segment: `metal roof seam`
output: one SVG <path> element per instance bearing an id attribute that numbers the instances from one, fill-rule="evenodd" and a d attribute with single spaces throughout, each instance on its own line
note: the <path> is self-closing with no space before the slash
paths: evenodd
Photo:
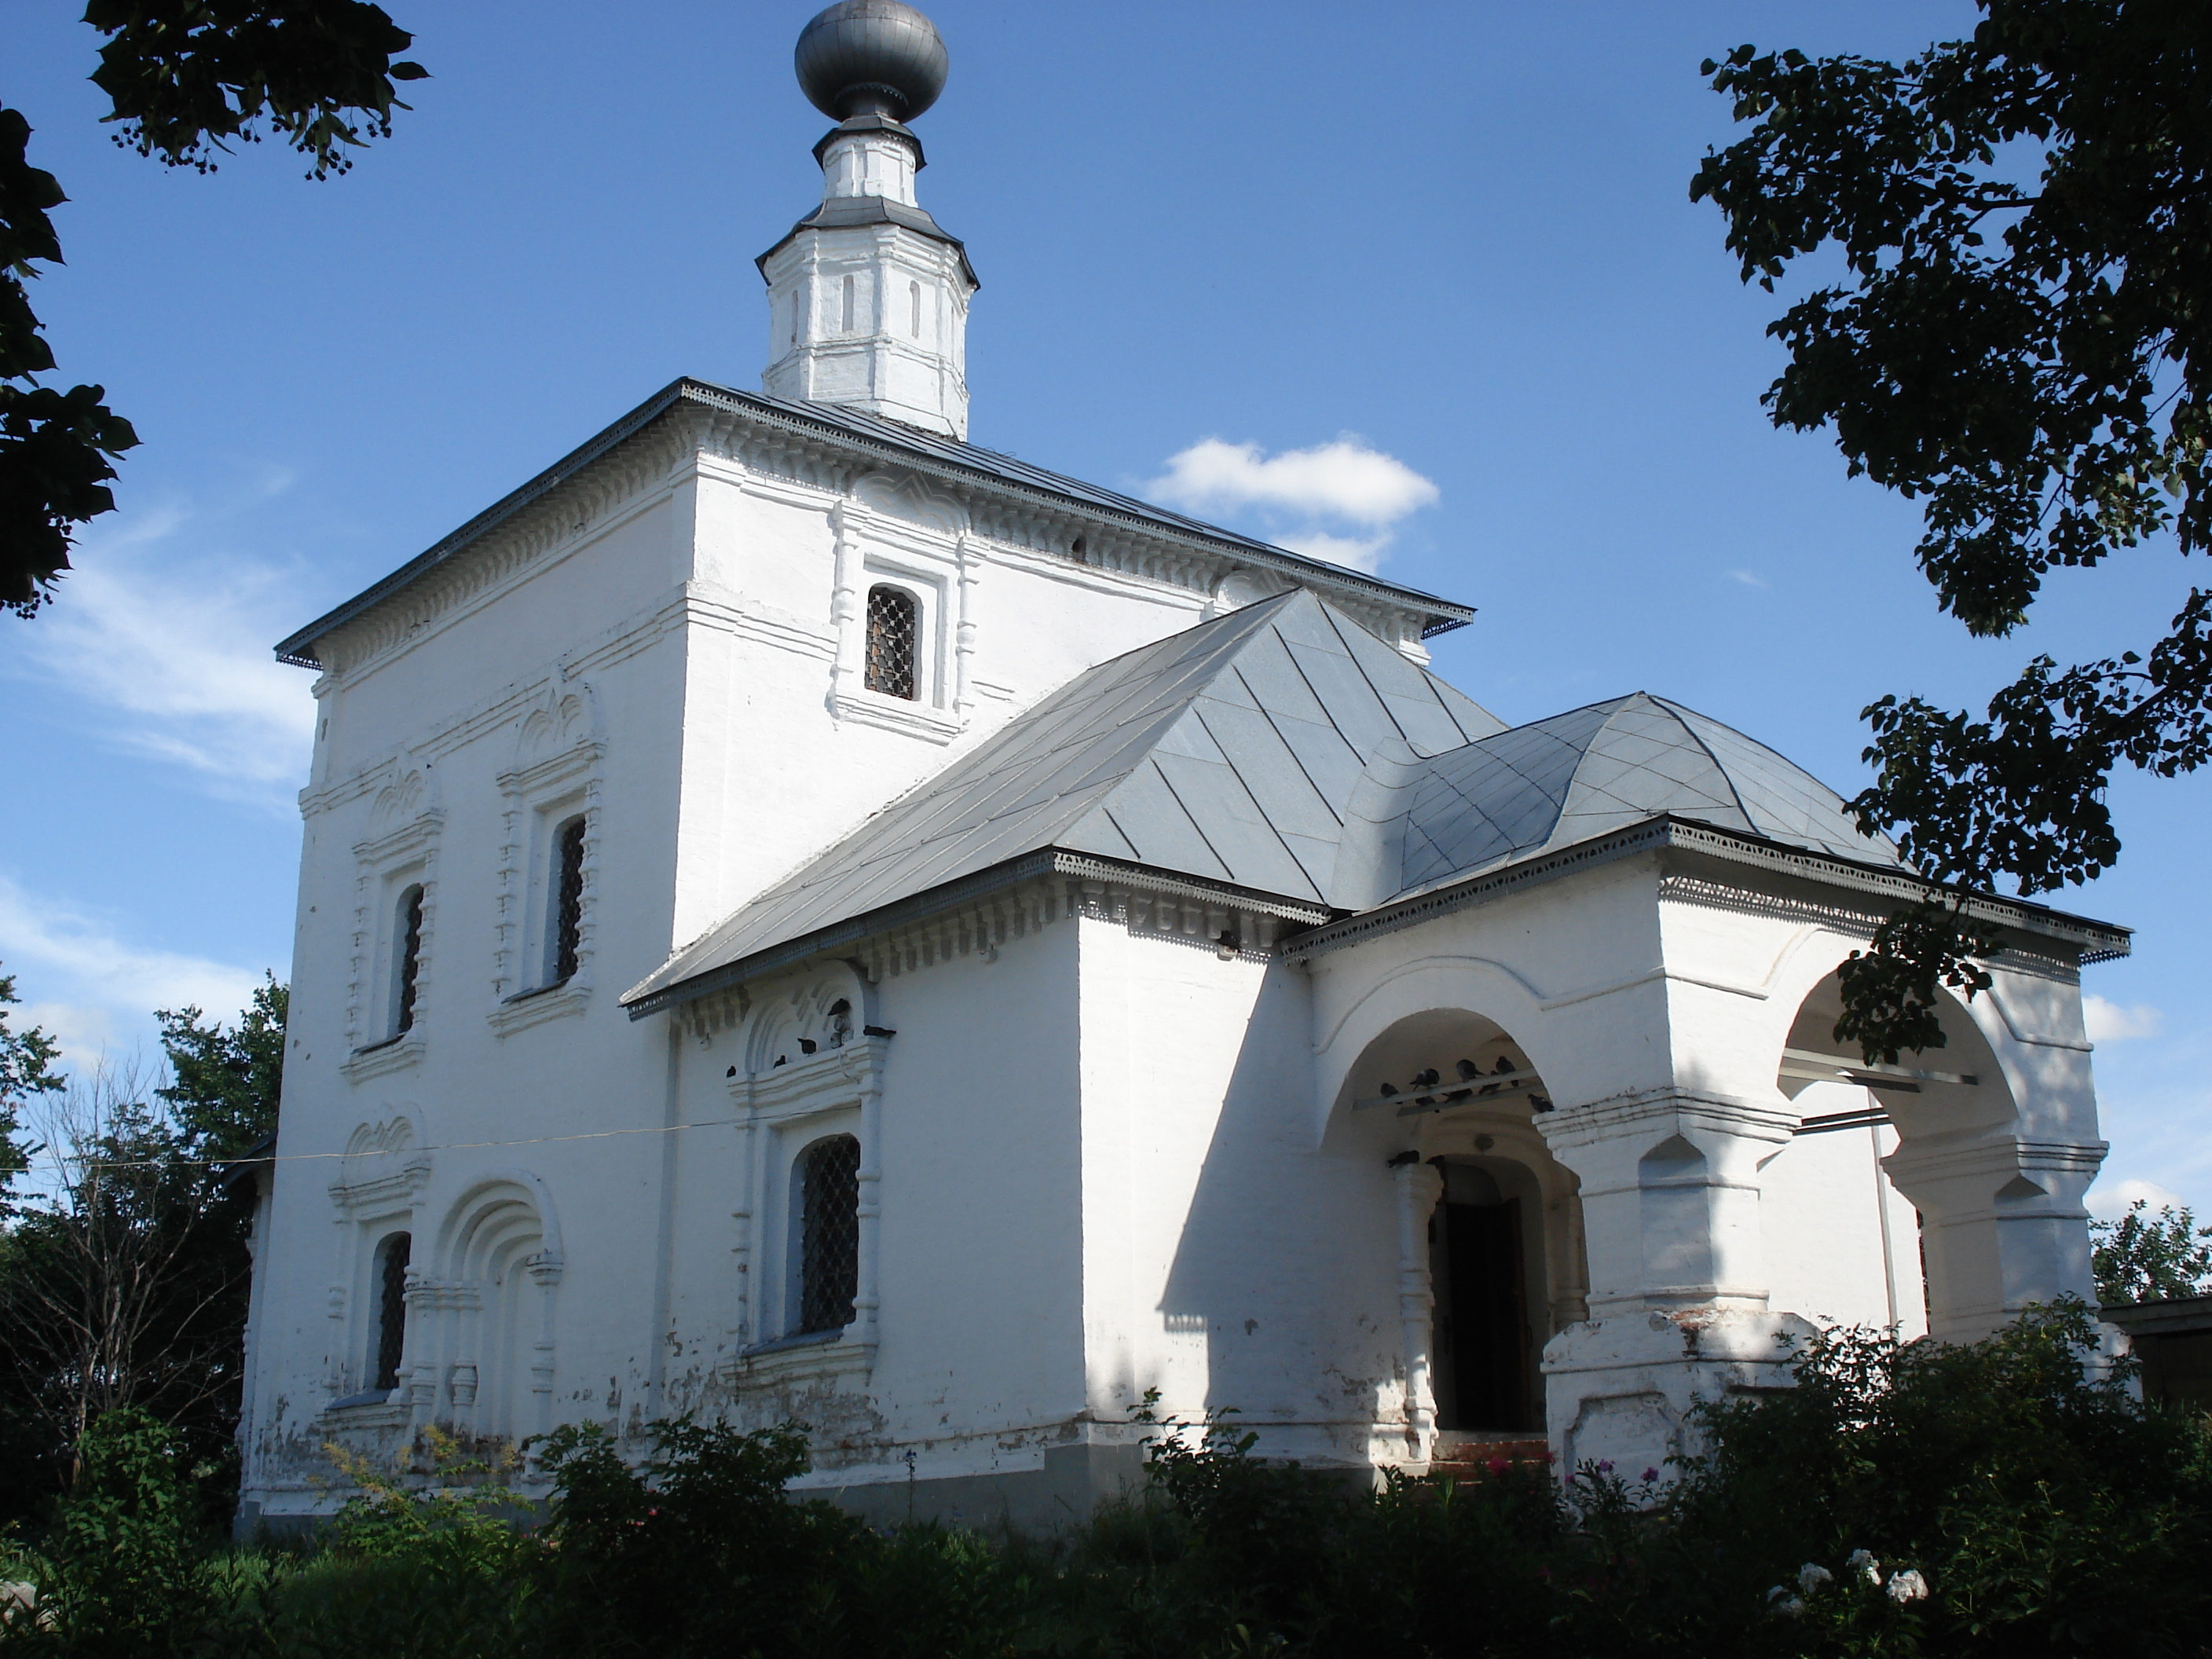
<path id="1" fill-rule="evenodd" d="M 1236 762 L 1234 751 L 1217 736 L 1205 717 L 1204 697 L 1193 698 L 1190 711 L 1209 738 L 1222 753 L 1226 768 L 1251 802 L 1261 822 L 1264 823 L 1287 859 L 1312 883 L 1317 895 L 1326 896 L 1327 885 L 1325 879 L 1317 879 L 1297 854 Z"/>
<path id="2" fill-rule="evenodd" d="M 1759 817 L 1751 811 L 1732 773 L 1686 719 L 1683 709 L 1667 700 L 1639 692 L 1656 706 L 1665 709 L 1680 728 L 1706 757 L 1726 784 L 1739 811 L 1753 829 L 1763 831 L 1765 828 Z"/>
<path id="3" fill-rule="evenodd" d="M 1344 820 L 1294 746 L 1282 731 L 1274 711 L 1250 684 L 1240 665 L 1232 665 L 1231 671 L 1254 701 L 1261 714 L 1317 797 L 1324 808 L 1341 829 Z"/>

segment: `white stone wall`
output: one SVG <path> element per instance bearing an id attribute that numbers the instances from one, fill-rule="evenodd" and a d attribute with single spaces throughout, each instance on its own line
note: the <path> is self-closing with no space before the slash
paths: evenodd
<path id="1" fill-rule="evenodd" d="M 731 1116 L 730 1101 L 672 1060 L 665 1020 L 631 1023 L 615 999 L 685 942 L 1075 672 L 1198 621 L 1208 597 L 1174 581 L 1098 569 L 975 532 L 969 506 L 909 476 L 854 467 L 848 486 L 760 469 L 680 414 L 648 430 L 488 540 L 328 639 L 304 845 L 282 1148 L 262 1236 L 246 1499 L 277 1510 L 327 1504 L 319 1446 L 335 1432 L 379 1447 L 423 1417 L 453 1413 L 505 1432 L 579 1415 L 626 1424 L 655 1414 L 728 1330 L 679 1311 L 728 1297 L 689 1267 L 695 1248 L 726 1270 L 731 1195 L 712 1186 L 708 1143 L 666 1125 Z M 328 1419 L 327 1403 L 367 1387 L 374 1326 L 374 1249 L 395 1229 L 412 1235 L 421 1398 Z M 862 684 L 860 605 L 878 580 L 916 593 L 924 616 L 921 696 L 908 702 Z M 582 971 L 562 988 L 509 1002 L 544 979 L 551 830 L 578 810 L 587 820 Z M 496 1294 L 471 1275 L 477 1235 L 441 1236 L 489 1182 L 536 1194 L 538 1243 L 505 1267 Z M 389 1045 L 396 900 L 410 883 L 425 890 L 415 1028 Z M 1077 1368 L 1019 1393 L 1022 1414 L 1065 1420 L 1084 1395 Z M 936 1018 L 901 1053 L 1008 1042 L 997 1022 L 957 1032 Z M 498 1342 L 522 1398 L 495 1401 L 484 1394 L 494 1362 L 466 1350 Z M 944 1133 L 981 1106 L 948 1086 Z M 1013 1034 L 1016 1071 L 1030 1066 L 1043 1028 Z"/>

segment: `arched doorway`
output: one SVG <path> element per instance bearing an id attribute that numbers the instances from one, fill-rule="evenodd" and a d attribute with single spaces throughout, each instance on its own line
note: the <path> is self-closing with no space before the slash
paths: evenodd
<path id="1" fill-rule="evenodd" d="M 1453 1154 L 1437 1158 L 1441 1188 L 1429 1222 L 1430 1267 L 1434 1305 L 1434 1382 L 1437 1426 L 1443 1431 L 1516 1434 L 1542 1431 L 1544 1420 L 1539 1362 L 1543 1341 L 1549 1337 L 1540 1216 L 1543 1200 L 1534 1172 L 1513 1160 Z"/>
<path id="2" fill-rule="evenodd" d="M 1441 1431 L 1442 1443 L 1424 1446 L 1422 1456 L 1449 1456 L 1455 1441 L 1516 1440 L 1542 1434 L 1547 1422 L 1540 1363 L 1545 1345 L 1561 1328 L 1587 1316 L 1587 1279 L 1576 1176 L 1552 1157 L 1537 1125 L 1553 1106 L 1528 1051 L 1497 1023 L 1466 1009 L 1433 1010 L 1401 1018 L 1370 1042 L 1350 1072 L 1342 1097 L 1347 1120 L 1395 1151 L 1387 1158 L 1398 1173 L 1409 1428 Z"/>

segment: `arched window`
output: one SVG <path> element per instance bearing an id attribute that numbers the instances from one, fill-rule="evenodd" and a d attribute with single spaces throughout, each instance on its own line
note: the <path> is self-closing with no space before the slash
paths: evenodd
<path id="1" fill-rule="evenodd" d="M 396 942 L 392 1005 L 392 1036 L 404 1036 L 412 1027 L 420 965 L 424 888 L 416 884 L 407 888 L 399 897 L 394 932 Z"/>
<path id="2" fill-rule="evenodd" d="M 918 283 L 909 283 L 911 306 L 911 335 L 917 339 L 921 337 L 922 331 L 921 291 Z"/>
<path id="3" fill-rule="evenodd" d="M 856 288 L 854 276 L 848 275 L 842 279 L 842 331 L 849 335 L 854 331 L 856 311 Z"/>
<path id="4" fill-rule="evenodd" d="M 410 1257 L 410 1235 L 402 1232 L 388 1236 L 377 1252 L 377 1318 L 373 1388 L 387 1392 L 398 1386 L 399 1369 L 404 1353 L 406 1276 Z"/>
<path id="5" fill-rule="evenodd" d="M 865 684 L 869 690 L 908 700 L 919 700 L 917 662 L 919 608 L 915 598 L 904 590 L 888 585 L 872 587 L 867 599 L 867 635 Z"/>
<path id="6" fill-rule="evenodd" d="M 860 1145 L 852 1135 L 836 1135 L 815 1143 L 801 1154 L 798 1173 L 799 1316 L 793 1334 L 838 1331 L 852 1322 L 857 1290 L 859 1223 L 858 1219 Z"/>
<path id="7" fill-rule="evenodd" d="M 551 911 L 550 980 L 554 983 L 564 982 L 576 973 L 579 963 L 586 820 L 580 815 L 563 823 L 555 833 L 556 862 Z"/>

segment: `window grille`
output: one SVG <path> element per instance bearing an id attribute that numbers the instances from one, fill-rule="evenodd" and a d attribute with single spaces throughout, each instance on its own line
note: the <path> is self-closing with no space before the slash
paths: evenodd
<path id="1" fill-rule="evenodd" d="M 867 603 L 867 641 L 865 684 L 869 690 L 908 700 L 918 700 L 917 648 L 919 606 L 912 595 L 895 586 L 878 586 L 870 590 Z"/>
<path id="2" fill-rule="evenodd" d="M 580 817 L 568 821 L 558 832 L 558 881 L 556 909 L 555 959 L 553 978 L 556 983 L 573 977 L 578 969 L 583 878 L 585 821 Z"/>
<path id="3" fill-rule="evenodd" d="M 386 1239 L 380 1253 L 375 1389 L 389 1391 L 397 1387 L 404 1349 L 406 1278 L 410 1255 L 410 1236 L 400 1232 Z"/>
<path id="4" fill-rule="evenodd" d="M 404 1035 L 412 1028 L 419 973 L 424 889 L 418 885 L 409 888 L 403 896 L 400 914 L 401 941 L 393 1024 L 393 1035 Z"/>
<path id="5" fill-rule="evenodd" d="M 817 1143 L 804 1152 L 801 1172 L 801 1237 L 799 1334 L 840 1330 L 853 1321 L 857 1289 L 859 1143 L 854 1136 L 840 1134 Z"/>

